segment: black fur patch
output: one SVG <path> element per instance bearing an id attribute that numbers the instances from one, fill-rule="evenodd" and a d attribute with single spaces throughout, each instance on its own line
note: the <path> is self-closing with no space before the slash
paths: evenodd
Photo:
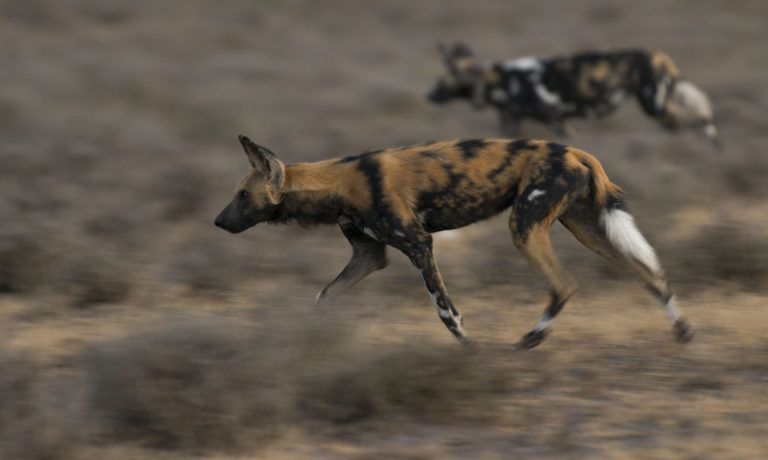
<path id="1" fill-rule="evenodd" d="M 553 142 L 548 142 L 547 147 L 551 152 L 549 157 L 556 156 L 561 158 L 567 153 L 567 149 L 564 145 Z"/>
<path id="2" fill-rule="evenodd" d="M 484 196 L 480 190 L 484 188 L 473 182 L 463 173 L 458 173 L 450 166 L 447 170 L 450 178 L 445 186 L 432 190 L 422 192 L 418 195 L 416 213 L 423 213 L 422 223 L 424 229 L 428 232 L 433 232 L 461 227 L 495 215 L 510 207 L 516 195 L 516 187 L 506 187 L 502 190 L 497 190 L 490 196 Z M 456 194 L 456 190 L 460 190 L 464 193 Z"/>
<path id="3" fill-rule="evenodd" d="M 389 205 L 385 202 L 383 189 L 381 169 L 379 163 L 374 157 L 375 153 L 369 153 L 360 157 L 357 167 L 365 176 L 368 181 L 371 190 L 372 206 L 377 217 L 384 217 L 389 215 Z"/>
<path id="4" fill-rule="evenodd" d="M 288 194 L 279 205 L 273 207 L 272 216 L 266 221 L 270 224 L 283 224 L 294 222 L 305 228 L 324 224 L 333 224 L 337 223 L 340 216 L 345 213 L 345 205 L 342 199 L 336 196 L 329 196 L 317 201 L 295 203 Z"/>
<path id="5" fill-rule="evenodd" d="M 337 163 L 348 163 L 357 161 L 362 159 L 371 157 L 376 155 L 382 152 L 382 149 L 378 149 L 374 150 L 370 150 L 357 155 L 345 157 L 338 160 Z"/>
<path id="6" fill-rule="evenodd" d="M 476 139 L 468 139 L 460 141 L 455 145 L 463 152 L 464 158 L 469 159 L 474 158 L 478 155 L 479 151 L 483 149 L 488 143 L 484 140 L 475 138 Z"/>
<path id="7" fill-rule="evenodd" d="M 509 142 L 506 146 L 508 154 L 500 165 L 487 173 L 488 180 L 492 182 L 496 180 L 497 176 L 509 169 L 515 156 L 519 154 L 521 150 L 533 148 L 530 145 L 530 141 L 525 139 L 519 139 Z"/>
<path id="8" fill-rule="evenodd" d="M 538 180 L 528 185 L 517 200 L 514 209 L 514 221 L 518 237 L 525 241 L 533 226 L 540 224 L 547 218 L 558 205 L 564 197 L 571 195 L 575 197 L 572 192 L 587 184 L 588 176 L 576 170 L 566 169 L 563 159 L 567 149 L 559 144 L 551 143 L 547 145 L 551 150 L 546 163 L 547 169 Z M 528 199 L 535 190 L 540 190 L 546 192 L 532 199 Z"/>
<path id="9" fill-rule="evenodd" d="M 550 302 L 545 311 L 549 317 L 549 319 L 553 319 L 562 309 L 564 305 L 568 299 L 566 298 L 564 299 L 559 296 L 556 291 L 551 291 L 551 298 Z"/>

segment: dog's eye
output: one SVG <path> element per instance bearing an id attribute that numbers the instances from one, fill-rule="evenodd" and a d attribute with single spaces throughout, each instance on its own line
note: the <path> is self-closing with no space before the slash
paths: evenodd
<path id="1" fill-rule="evenodd" d="M 249 197 L 249 193 L 248 190 L 242 189 L 244 190 L 240 190 L 238 194 L 238 198 L 241 200 L 244 200 L 248 198 Z"/>

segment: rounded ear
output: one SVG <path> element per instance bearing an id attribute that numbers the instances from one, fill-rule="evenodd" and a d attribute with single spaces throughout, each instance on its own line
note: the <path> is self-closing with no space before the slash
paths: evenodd
<path id="1" fill-rule="evenodd" d="M 455 52 L 455 48 L 449 49 L 444 43 L 440 42 L 437 47 L 443 59 L 445 65 L 448 69 L 450 73 L 454 75 L 455 77 L 459 77 L 461 73 L 460 69 L 456 66 L 456 58 L 458 57 Z"/>
<path id="2" fill-rule="evenodd" d="M 267 158 L 267 162 L 269 169 L 270 187 L 276 191 L 280 191 L 282 189 L 285 177 L 285 168 L 283 163 L 276 157 L 270 152 L 270 156 Z"/>
<path id="3" fill-rule="evenodd" d="M 452 54 L 457 58 L 466 57 L 471 57 L 475 55 L 470 48 L 465 44 L 461 42 L 457 42 L 454 46 Z"/>
<path id="4" fill-rule="evenodd" d="M 258 170 L 270 178 L 270 184 L 274 189 L 278 190 L 282 187 L 285 175 L 284 170 L 284 165 L 276 156 L 272 151 L 267 148 L 254 143 L 247 136 L 241 135 L 238 138 L 253 168 Z"/>
<path id="5" fill-rule="evenodd" d="M 458 80 L 467 83 L 467 81 L 475 70 L 475 65 L 473 64 L 471 69 L 464 69 L 459 66 L 459 61 L 466 60 L 471 63 L 475 61 L 474 53 L 464 44 L 459 42 L 455 44 L 450 49 L 441 43 L 438 44 L 438 48 L 443 58 L 445 65 L 453 76 Z"/>
<path id="6" fill-rule="evenodd" d="M 239 135 L 238 138 L 250 163 L 253 168 L 260 168 L 264 164 L 263 159 L 259 151 L 259 146 L 251 141 L 248 137 L 243 135 Z"/>

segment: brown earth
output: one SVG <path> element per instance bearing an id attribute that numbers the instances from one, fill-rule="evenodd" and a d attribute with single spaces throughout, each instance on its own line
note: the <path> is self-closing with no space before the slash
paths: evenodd
<path id="1" fill-rule="evenodd" d="M 764 307 L 768 290 L 768 155 L 767 6 L 761 1 L 651 1 L 620 4 L 600 1 L 276 2 L 135 1 L 121 5 L 91 0 L 0 0 L 0 395 L 0 458 L 152 459 L 339 458 L 565 458 L 754 459 L 768 453 L 768 313 Z M 431 107 L 423 96 L 442 71 L 435 43 L 463 40 L 487 58 L 556 54 L 594 48 L 643 47 L 667 51 L 686 75 L 712 97 L 726 150 L 719 156 L 693 133 L 665 133 L 630 101 L 609 119 L 575 121 L 572 138 L 562 140 L 534 122 L 523 125 L 523 136 L 552 138 L 593 152 L 624 191 L 641 228 L 657 248 L 684 309 L 699 333 L 688 346 L 675 344 L 663 314 L 639 283 L 582 248 L 562 227 L 553 230 L 557 252 L 582 285 L 541 346 L 525 353 L 510 346 L 535 323 L 545 303 L 546 286 L 512 247 L 503 216 L 436 237 L 436 254 L 448 287 L 470 330 L 483 346 L 480 356 L 464 355 L 438 319 L 419 280 L 403 256 L 390 250 L 391 265 L 321 311 L 312 309 L 313 297 L 345 263 L 350 251 L 337 229 L 262 226 L 235 237 L 214 228 L 211 222 L 248 166 L 235 137 L 242 133 L 273 149 L 286 162 L 306 161 L 431 140 L 499 135 L 495 113 L 472 111 L 467 104 Z"/>

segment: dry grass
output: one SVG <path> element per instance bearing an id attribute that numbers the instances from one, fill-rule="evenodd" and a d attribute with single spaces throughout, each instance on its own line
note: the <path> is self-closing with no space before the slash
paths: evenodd
<path id="1" fill-rule="evenodd" d="M 510 344 L 535 321 L 540 303 L 508 308 L 498 287 L 493 302 L 467 302 L 464 308 L 468 326 L 482 342 L 482 354 L 472 356 L 458 349 L 423 299 L 383 311 L 375 304 L 356 308 L 354 298 L 319 316 L 302 305 L 261 305 L 255 309 L 239 302 L 218 305 L 215 315 L 187 300 L 156 313 L 154 317 L 107 310 L 36 320 L 47 331 L 64 319 L 72 325 L 71 337 L 86 337 L 83 331 L 102 329 L 101 333 L 74 345 L 66 335 L 46 344 L 35 338 L 41 329 L 21 326 L 2 355 L 2 395 L 0 453 L 11 458 L 186 458 L 190 455 L 215 458 L 360 458 L 391 450 L 396 457 L 503 458 L 508 455 L 559 458 L 574 456 L 644 458 L 650 455 L 671 458 L 708 457 L 751 458 L 767 447 L 764 441 L 766 383 L 768 366 L 763 358 L 768 346 L 760 328 L 765 316 L 760 295 L 734 297 L 717 291 L 688 299 L 684 304 L 700 333 L 689 346 L 675 344 L 661 312 L 648 306 L 650 295 L 627 296 L 626 290 L 577 295 L 556 323 L 556 331 L 541 347 L 529 352 L 514 352 Z M 618 309 L 614 300 L 623 296 L 625 300 Z"/>
<path id="2" fill-rule="evenodd" d="M 194 320 L 165 316 L 166 325 L 112 339 L 91 342 L 84 351 L 61 359 L 66 373 L 55 372 L 25 357 L 11 358 L 6 354 L 0 356 L 5 373 L 0 385 L 4 399 L 0 413 L 0 433 L 7 437 L 0 454 L 39 458 L 64 458 L 83 446 L 131 443 L 158 450 L 205 453 L 215 451 L 230 452 L 262 448 L 291 426 L 309 426 L 313 423 L 349 424 L 370 420 L 389 420 L 403 415 L 435 422 L 447 416 L 479 417 L 474 410 L 503 390 L 505 377 L 455 346 L 433 346 L 426 349 L 407 345 L 383 348 L 363 347 L 341 339 L 337 329 L 298 317 L 247 327 L 238 322 L 208 315 Z M 68 404 L 47 405 L 56 399 L 68 399 Z M 76 381 L 78 393 L 71 391 Z M 108 315 L 96 322 L 109 321 Z M 32 441 L 41 436 L 45 442 Z"/>

